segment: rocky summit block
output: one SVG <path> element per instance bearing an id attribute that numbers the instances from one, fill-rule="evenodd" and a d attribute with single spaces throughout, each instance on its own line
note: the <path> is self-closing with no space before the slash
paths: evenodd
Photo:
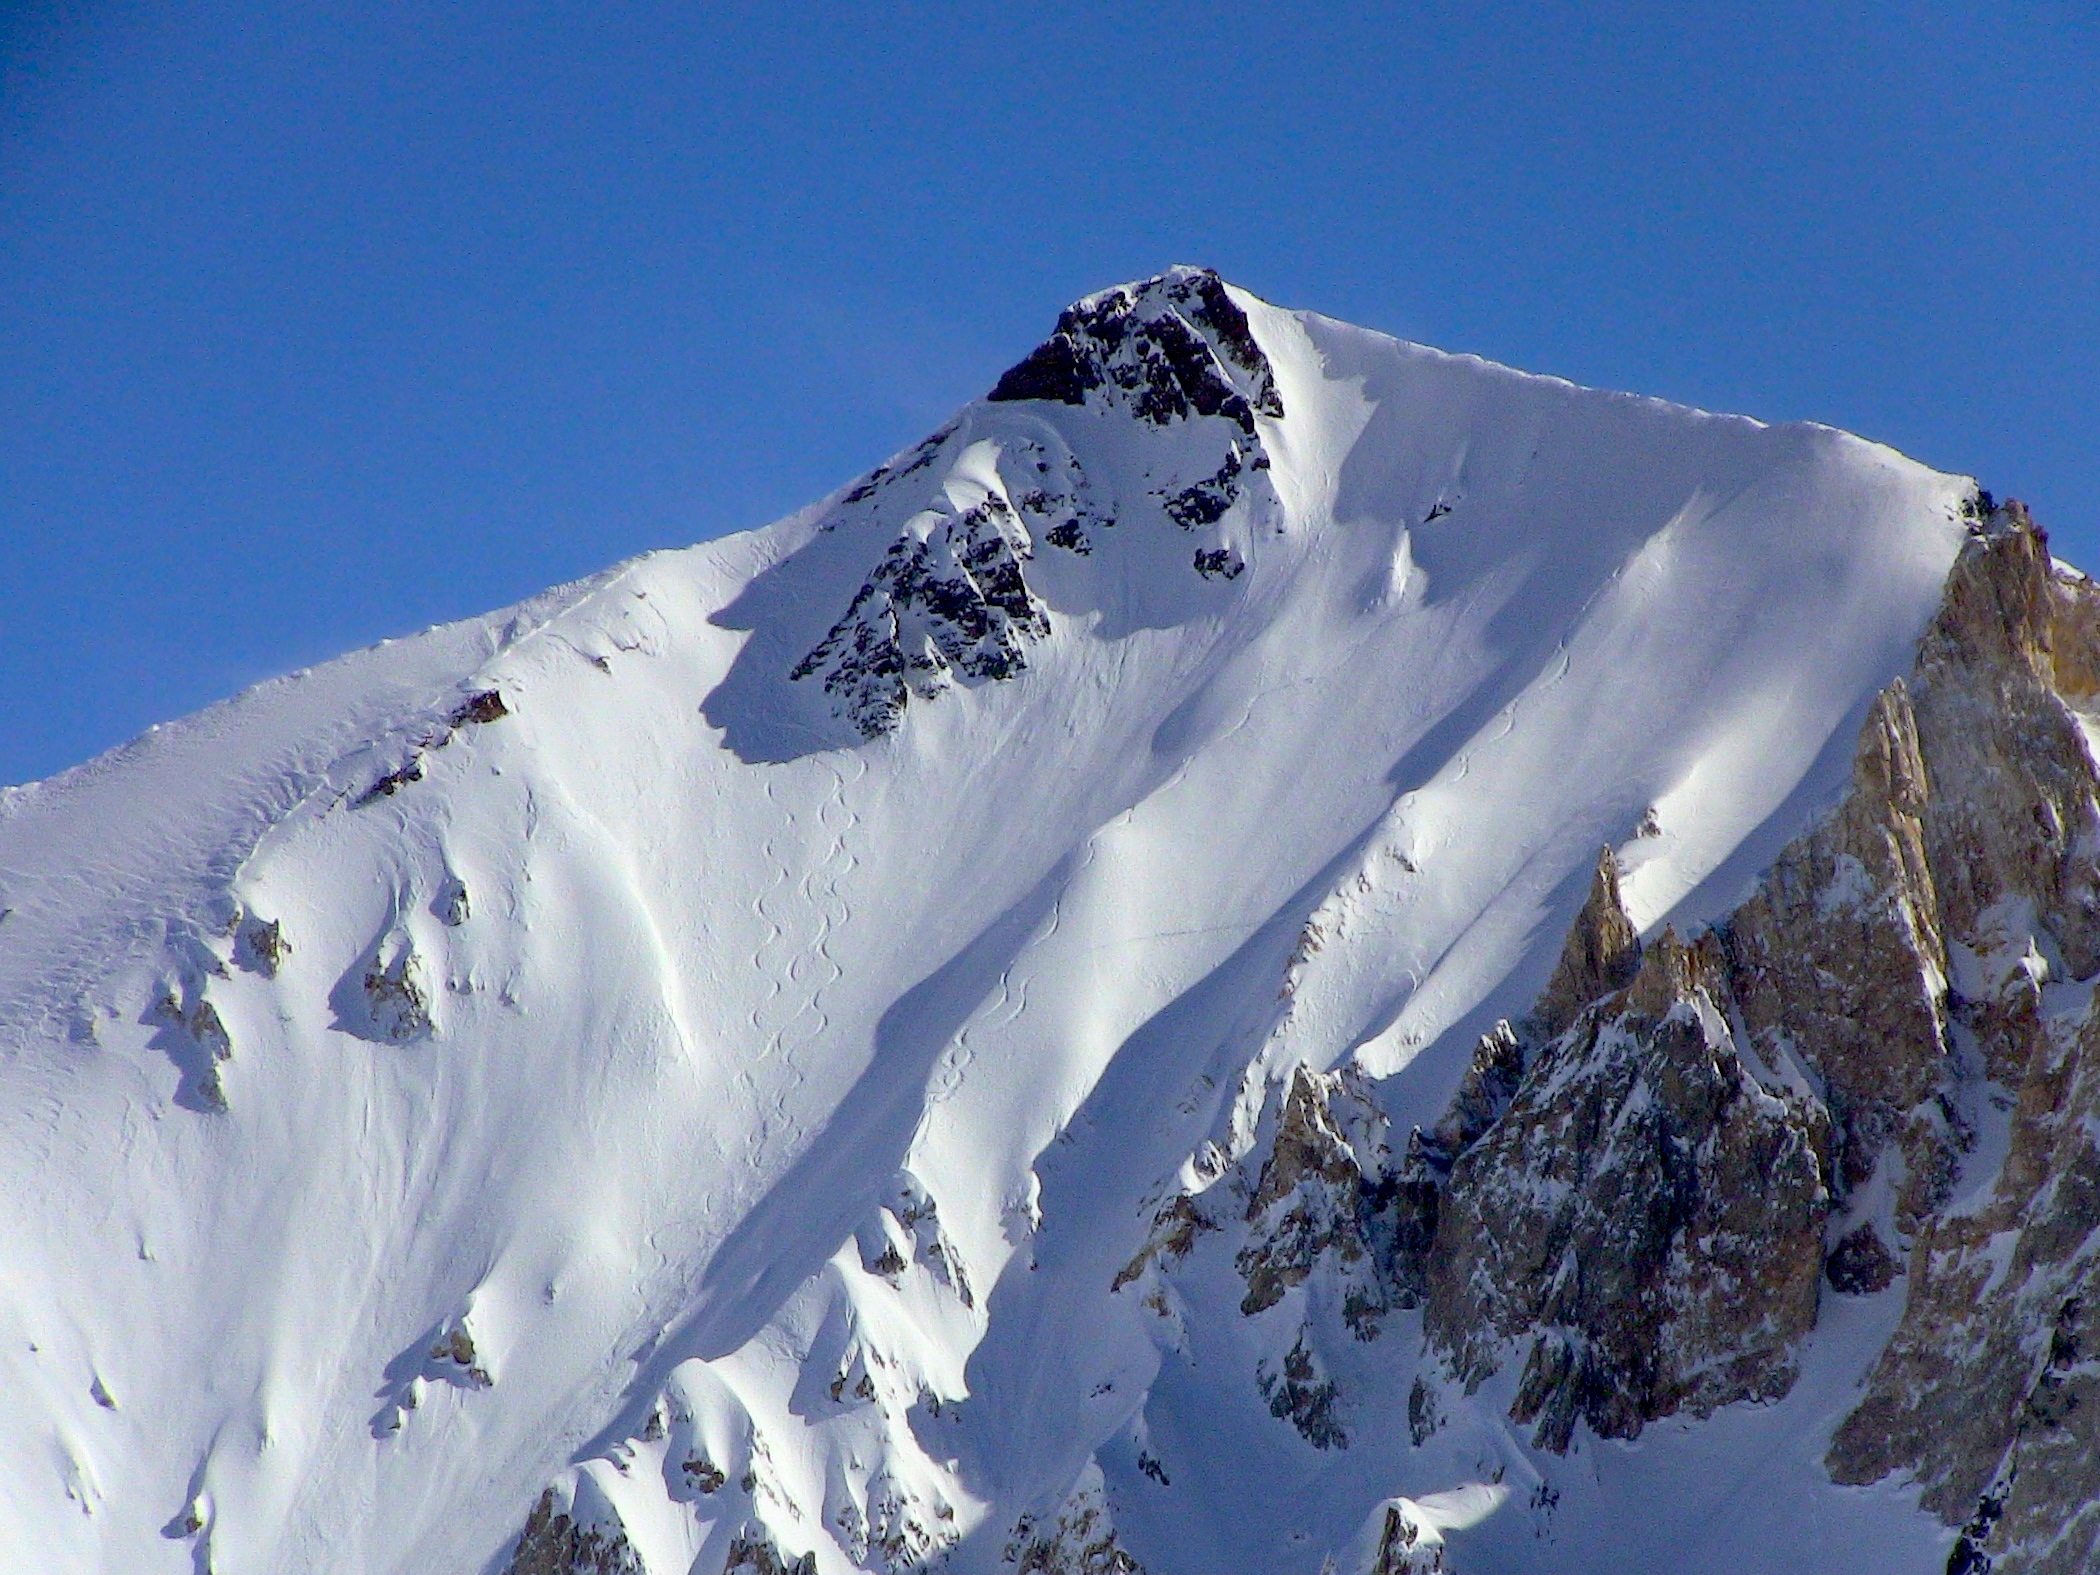
<path id="1" fill-rule="evenodd" d="M 873 527 L 895 532 L 842 615 L 787 676 L 820 684 L 835 713 L 865 739 L 892 732 L 913 699 L 931 700 L 950 684 L 1011 679 L 1029 668 L 1028 645 L 1050 633 L 1049 612 L 1026 578 L 1037 542 L 1085 558 L 1135 505 L 1191 533 L 1214 530 L 1271 467 L 1255 418 L 1284 415 L 1271 365 L 1242 310 L 1215 273 L 1179 267 L 1155 278 L 1089 297 L 1064 311 L 1051 338 L 1004 376 L 979 408 L 1040 403 L 1083 407 L 1150 436 L 1134 476 L 1123 483 L 1090 475 L 1069 447 L 1031 421 L 983 438 L 966 418 L 934 435 L 902 461 L 883 466 L 842 496 L 824 530 Z M 1247 571 L 1246 557 L 1232 545 L 1198 546 L 1187 561 L 1200 580 L 1230 583 Z M 994 453 L 988 466 L 972 454 L 986 441 Z"/>
<path id="2" fill-rule="evenodd" d="M 1274 418 L 1285 414 L 1270 363 L 1256 341 L 1245 315 L 1214 271 L 1182 267 L 1137 284 L 1120 287 L 1085 298 L 1062 313 L 1051 337 L 1003 375 L 987 397 L 991 402 L 1047 401 L 1080 406 L 1099 396 L 1157 427 L 1192 416 L 1224 416 L 1252 437 L 1256 412 Z"/>

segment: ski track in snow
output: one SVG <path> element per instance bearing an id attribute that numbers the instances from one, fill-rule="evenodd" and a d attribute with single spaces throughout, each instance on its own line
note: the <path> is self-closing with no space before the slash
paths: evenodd
<path id="1" fill-rule="evenodd" d="M 763 1152 L 792 1150 L 803 1134 L 796 1099 L 808 1082 L 807 1054 L 823 1045 L 833 1024 L 824 1004 L 826 994 L 844 975 L 832 949 L 837 936 L 854 918 L 844 891 L 860 860 L 849 844 L 859 823 L 849 804 L 849 790 L 867 776 L 866 759 L 853 755 L 851 777 L 829 753 L 816 758 L 829 783 L 824 800 L 805 818 L 786 811 L 761 850 L 772 877 L 752 905 L 768 928 L 752 961 L 765 986 L 748 1019 L 759 1041 L 754 1063 L 739 1074 L 739 1082 L 756 1097 L 760 1078 L 771 1068 L 764 1112 L 747 1146 L 747 1156 L 754 1165 Z M 808 850 L 807 827 L 814 825 L 824 846 L 821 855 L 801 860 L 801 874 L 781 846 Z M 792 935 L 780 915 L 784 912 L 800 915 L 808 930 Z M 764 791 L 769 804 L 779 806 L 774 768 L 769 768 Z M 792 888 L 793 902 L 782 901 Z"/>
<path id="2" fill-rule="evenodd" d="M 1062 928 L 1064 909 L 1072 891 L 1092 868 L 1098 855 L 1098 837 L 1088 837 L 1080 863 L 1069 878 L 1062 883 L 1040 932 L 1030 938 L 998 975 L 995 997 L 959 1031 L 929 1085 L 929 1103 L 947 1103 L 961 1088 L 969 1068 L 976 1058 L 978 1037 L 998 1034 L 1018 1023 L 1026 1011 L 1032 971 L 1020 973 L 1018 990 L 1014 989 L 1017 968 L 1055 940 Z"/>

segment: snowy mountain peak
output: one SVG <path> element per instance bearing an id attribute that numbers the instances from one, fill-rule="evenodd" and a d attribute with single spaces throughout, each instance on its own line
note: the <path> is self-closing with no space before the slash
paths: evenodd
<path id="1" fill-rule="evenodd" d="M 699 1575 L 1429 1570 L 1810 1569 L 1945 1550 L 2000 1457 L 1936 1464 L 1934 1498 L 1839 1490 L 1787 1429 L 1825 1437 L 1898 1316 L 1877 1268 L 1928 1237 L 1930 1208 L 2005 1130 L 1969 1064 L 1946 982 L 2024 1025 L 2081 947 L 2082 734 L 2056 694 L 2100 690 L 2085 602 L 2018 553 L 1976 562 L 1974 485 L 1826 428 L 1768 427 L 1522 374 L 1267 304 L 1196 269 L 1081 300 L 1040 347 L 930 438 L 797 516 L 273 682 L 0 805 L 0 1182 L 10 1200 L 0 1296 L 0 1544 L 43 1549 L 42 1570 Z M 2049 791 L 1991 822 L 2009 874 L 1938 930 L 1909 920 L 1958 864 L 1902 865 L 1914 797 L 1830 821 L 1831 805 L 1939 748 L 1977 783 L 2018 772 L 1959 752 L 1992 671 L 1928 662 L 1912 731 L 1890 687 L 1927 647 L 2008 623 Z M 1820 1086 L 1797 1045 L 1843 1027 L 1758 997 L 1759 982 L 1833 971 L 1871 918 L 1890 1023 L 1933 1036 L 1896 1089 L 1857 1032 Z M 1744 1264 L 1771 1269 L 1773 1317 L 1725 1372 L 1726 1308 L 1684 1307 L 1663 1368 L 1602 1281 L 1492 1283 L 1492 1264 L 1545 1262 L 1567 1241 L 1650 1300 L 1701 1296 Z M 1698 1185 L 1628 1248 L 1613 1187 Z M 1752 1552 L 1714 1529 L 1753 1495 L 1787 1504 Z M 1723 1194 L 1776 1153 L 1789 1189 L 1765 1215 Z M 1824 1221 L 1849 1233 L 1842 1304 L 1818 1311 Z M 1876 1435 L 1843 1454 L 1852 1481 L 1922 1458 Z M 1706 923 L 1728 915 L 1775 955 L 1748 971 Z M 1472 1258 L 1438 1247 L 1438 1219 L 1477 1221 Z M 1891 857 L 1911 874 L 1893 907 L 1867 888 Z M 1665 1116 L 1692 1158 L 1639 1146 Z M 1800 882 L 1757 884 L 1790 845 Z M 2007 1526 L 2055 1512 L 2013 1494 Z M 1816 1087 L 1862 1091 L 1833 1120 Z"/>
<path id="2" fill-rule="evenodd" d="M 1039 555 L 1100 558 L 1095 576 L 1154 575 L 1153 600 L 1188 600 L 1187 579 L 1226 586 L 1246 573 L 1254 537 L 1278 523 L 1261 423 L 1284 416 L 1275 373 L 1239 299 L 1213 272 L 1185 267 L 1087 297 L 1061 314 L 1055 332 L 951 425 L 842 493 L 819 529 L 884 542 L 835 621 L 786 668 L 788 681 L 822 693 L 830 717 L 867 739 L 898 727 L 911 701 L 929 702 L 949 688 L 1016 677 L 1030 666 L 1030 648 L 1050 634 L 1054 615 L 1033 582 L 1085 577 L 1035 566 Z M 815 738 L 834 736 L 812 710 L 807 726 Z"/>

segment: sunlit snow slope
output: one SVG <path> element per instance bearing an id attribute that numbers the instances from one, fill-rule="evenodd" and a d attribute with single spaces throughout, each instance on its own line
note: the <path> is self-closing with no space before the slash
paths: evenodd
<path id="1" fill-rule="evenodd" d="M 1716 912 L 1837 787 L 1866 701 L 1905 666 L 1958 546 L 1964 482 L 1824 427 L 1760 425 L 1529 376 L 1271 306 L 1183 270 L 1068 313 L 1068 336 L 866 484 L 762 531 L 634 562 L 526 605 L 292 674 L 0 803 L 0 1566 L 35 1571 L 501 1571 L 542 1492 L 652 1575 L 809 1554 L 823 1573 L 936 1557 L 988 1571 L 1061 1511 L 1110 1519 L 1153 1575 L 1343 1568 L 1387 1497 L 1441 1503 L 1463 1569 L 1640 1568 L 1642 1548 L 1707 1546 L 1705 1570 L 1763 1568 L 1714 1525 L 1819 1514 L 1842 1546 L 1934 1548 L 1942 1534 L 1892 1492 L 1840 1494 L 1753 1414 L 1600 1459 L 1550 1544 L 1488 1485 L 1536 1480 L 1489 1394 L 1462 1446 L 1410 1453 L 1402 1418 L 1353 1451 L 1316 1451 L 1264 1407 L 1251 1368 L 1191 1357 L 1234 1303 L 1187 1307 L 1182 1351 L 1113 1279 L 1145 1240 L 1152 1206 L 1193 1155 L 1244 1153 L 1280 1076 L 1355 1060 L 1397 1120 L 1429 1120 L 1448 1098 L 1480 1029 L 1537 994 L 1603 843 L 1620 846 L 1637 923 Z"/>

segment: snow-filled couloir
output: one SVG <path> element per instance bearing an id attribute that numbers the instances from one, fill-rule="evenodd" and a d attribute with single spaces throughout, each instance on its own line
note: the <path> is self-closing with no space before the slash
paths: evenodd
<path id="1" fill-rule="evenodd" d="M 1936 1569 L 1955 1535 L 1901 1474 L 1835 1486 L 1824 1453 L 1898 1316 L 1894 1303 L 1808 1292 L 1779 1384 L 1699 1390 L 1627 1439 L 1571 1388 L 1554 1437 L 1512 1420 L 1528 1336 L 1482 1322 L 1514 1355 L 1450 1354 L 1409 1299 L 1319 1267 L 1318 1220 L 1274 1225 L 1305 1175 L 1371 1174 L 1472 1095 L 1483 1036 L 1534 1009 L 1604 863 L 1618 924 L 1651 939 L 1720 918 L 1851 783 L 1862 723 L 1911 662 L 1978 514 L 1975 485 L 1827 427 L 1761 424 L 1543 379 L 1272 306 L 1192 269 L 1082 300 L 1045 343 L 929 440 L 799 515 L 266 684 L 0 802 L 1 1547 L 37 1571 L 466 1572 L 1226 1571 Z"/>

